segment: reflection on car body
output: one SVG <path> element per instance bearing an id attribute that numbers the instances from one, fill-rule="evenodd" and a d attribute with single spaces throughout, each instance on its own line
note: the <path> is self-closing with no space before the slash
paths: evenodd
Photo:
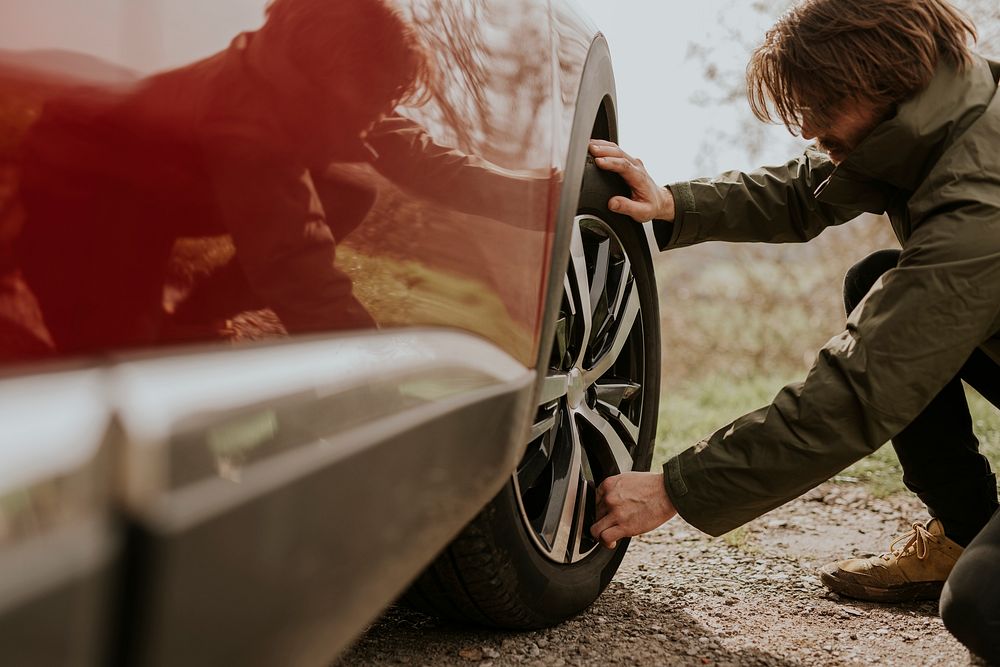
<path id="1" fill-rule="evenodd" d="M 567 0 L 271 0 L 150 0 L 140 3 L 111 0 L 15 0 L 0 5 L 0 662 L 7 664 L 318 664 L 327 661 L 409 585 L 499 492 L 509 494 L 528 441 L 538 441 L 523 485 L 535 511 L 579 521 L 548 492 L 585 473 L 569 464 L 554 472 L 548 463 L 601 438 L 600 428 L 571 443 L 536 424 L 542 396 L 546 424 L 567 406 L 565 348 L 588 334 L 569 320 L 594 293 L 601 338 L 621 342 L 604 366 L 628 392 L 590 391 L 633 427 L 622 461 L 644 461 L 638 442 L 652 432 L 648 331 L 656 310 L 642 305 L 645 324 L 637 324 L 638 265 L 649 262 L 633 231 L 577 221 L 587 137 L 614 137 L 614 89 L 606 43 Z M 577 612 L 597 596 L 620 557 L 577 553 L 572 588 L 556 577 L 569 562 L 537 548 L 538 537 L 512 501 L 506 528 L 522 540 L 521 560 L 540 560 L 551 585 L 522 598 L 545 606 L 542 623 Z M 578 507 L 591 507 L 592 478 L 581 482 Z M 566 287 L 572 241 L 574 288 Z M 573 590 L 553 606 L 545 596 Z"/>
<path id="2" fill-rule="evenodd" d="M 374 327 L 374 319 L 352 293 L 351 279 L 334 265 L 335 244 L 361 222 L 376 198 L 373 190 L 338 178 L 332 164 L 367 162 L 406 188 L 471 212 L 504 212 L 504 201 L 525 200 L 543 207 L 548 195 L 548 174 L 518 175 L 435 144 L 419 125 L 391 111 L 428 90 L 431 65 L 414 32 L 397 13 L 381 2 L 331 3 L 308 0 L 276 0 L 261 30 L 238 35 L 228 49 L 196 63 L 116 88 L 80 87 L 48 101 L 22 143 L 21 191 L 26 220 L 15 250 L 15 261 L 37 299 L 57 354 L 78 354 L 111 348 L 195 340 L 228 333 L 220 324 L 243 311 L 269 309 L 278 319 L 258 314 L 257 328 L 298 333 Z M 227 235 L 226 239 L 196 245 L 191 239 Z"/>

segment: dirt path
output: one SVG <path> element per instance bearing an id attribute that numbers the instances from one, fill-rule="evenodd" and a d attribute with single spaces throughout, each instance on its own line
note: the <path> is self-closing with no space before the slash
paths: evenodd
<path id="1" fill-rule="evenodd" d="M 561 625 L 544 631 L 517 634 L 489 632 L 457 626 L 403 609 L 391 608 L 337 665 L 474 665 L 480 667 L 515 665 L 969 665 L 969 655 L 943 628 L 934 603 L 886 607 L 844 600 L 826 592 L 813 572 L 822 564 L 843 555 L 885 550 L 892 538 L 908 529 L 907 521 L 921 517 L 920 505 L 907 496 L 873 500 L 862 487 L 826 484 L 798 500 L 748 525 L 744 531 L 724 539 L 711 539 L 676 519 L 662 529 L 634 540 L 615 580 L 589 611 Z"/>

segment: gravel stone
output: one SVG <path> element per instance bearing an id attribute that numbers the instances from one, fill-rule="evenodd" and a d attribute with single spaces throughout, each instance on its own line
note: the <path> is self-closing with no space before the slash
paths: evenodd
<path id="1" fill-rule="evenodd" d="M 756 667 L 902 665 L 970 665 L 969 653 L 942 627 L 935 603 L 885 606 L 845 599 L 827 592 L 817 578 L 817 569 L 827 562 L 882 551 L 925 512 L 912 496 L 873 498 L 862 485 L 825 483 L 792 503 L 748 524 L 736 546 L 702 534 L 677 518 L 654 532 L 634 539 L 616 577 L 590 609 L 557 627 L 538 632 L 507 633 L 451 623 L 393 606 L 333 665 L 337 667 L 411 665 L 502 667 L 513 665 L 604 666 Z"/>
<path id="2" fill-rule="evenodd" d="M 482 660 L 483 654 L 481 650 L 477 648 L 465 648 L 458 651 L 459 656 L 466 661 L 475 662 Z"/>

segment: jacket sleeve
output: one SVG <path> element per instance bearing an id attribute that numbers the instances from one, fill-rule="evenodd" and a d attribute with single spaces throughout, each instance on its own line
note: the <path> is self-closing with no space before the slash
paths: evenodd
<path id="1" fill-rule="evenodd" d="M 706 241 L 755 242 L 783 243 L 809 241 L 828 227 L 849 221 L 864 212 L 822 203 L 814 196 L 815 191 L 833 173 L 834 165 L 823 153 L 809 148 L 803 155 L 779 167 L 765 167 L 749 173 L 728 172 L 716 178 L 676 183 L 669 186 L 675 201 L 676 213 L 673 223 L 657 219 L 653 225 L 660 250 L 687 246 Z"/>
<path id="2" fill-rule="evenodd" d="M 379 123 L 368 135 L 367 142 L 377 155 L 372 165 L 378 172 L 415 195 L 444 204 L 468 214 L 495 218 L 516 227 L 531 226 L 531 219 L 523 214 L 525 202 L 531 210 L 547 207 L 552 175 L 549 169 L 527 170 L 505 169 L 482 158 L 436 143 L 423 127 L 414 121 L 396 114 Z"/>
<path id="3" fill-rule="evenodd" d="M 873 451 L 908 425 L 958 372 L 973 351 L 1000 330 L 1000 207 L 976 202 L 931 216 L 912 233 L 897 267 L 885 274 L 849 317 L 845 331 L 826 343 L 804 382 L 783 388 L 771 405 L 744 416 L 664 464 L 665 488 L 680 514 L 691 524 L 713 535 L 722 534 L 798 496 Z"/>

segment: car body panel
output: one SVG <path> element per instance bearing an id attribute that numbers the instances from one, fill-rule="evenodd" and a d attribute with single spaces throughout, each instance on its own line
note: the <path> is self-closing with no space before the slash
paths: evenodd
<path id="1" fill-rule="evenodd" d="M 120 567 L 120 538 L 111 521 L 99 520 L 81 520 L 23 544 L 5 546 L 0 557 L 0 570 L 5 578 L 16 576 L 16 581 L 5 581 L 3 607 L 0 611 L 0 652 L 6 665 L 106 665 L 114 626 L 114 598 L 117 590 Z"/>
<path id="2" fill-rule="evenodd" d="M 278 344 L 262 348 L 119 361 L 111 373 L 126 444 L 126 480 L 143 484 L 124 490 L 131 523 L 132 573 L 126 587 L 126 617 L 132 620 L 124 660 L 129 664 L 317 664 L 338 650 L 395 596 L 498 489 L 520 455 L 522 425 L 529 414 L 534 373 L 488 343 L 454 332 L 402 331 Z"/>
<path id="3" fill-rule="evenodd" d="M 0 423 L 4 428 L 0 450 L 0 651 L 4 664 L 60 665 L 95 665 L 104 663 L 111 624 L 116 571 L 120 566 L 121 543 L 111 510 L 110 460 L 106 438 L 112 418 L 103 397 L 103 372 L 92 368 L 73 368 L 20 378 L 0 379 Z"/>
<path id="4" fill-rule="evenodd" d="M 556 73 L 553 82 L 554 116 L 553 125 L 555 138 L 552 160 L 561 176 L 562 184 L 554 204 L 556 222 L 552 231 L 551 264 L 559 270 L 548 273 L 544 290 L 544 303 L 549 305 L 541 322 L 539 351 L 535 366 L 541 370 L 548 368 L 559 304 L 564 288 L 564 268 L 569 264 L 571 224 L 577 213 L 587 151 L 587 139 L 596 138 L 617 141 L 616 88 L 607 42 L 571 0 L 552 0 L 550 4 L 553 36 L 553 62 Z M 542 395 L 545 372 L 540 372 L 537 380 L 536 395 Z"/>
<path id="5" fill-rule="evenodd" d="M 554 223 L 553 131 L 551 41 L 546 1 L 416 0 L 397 2 L 398 16 L 368 26 L 385 34 L 347 35 L 321 3 L 296 0 L 307 19 L 326 22 L 327 38 L 340 42 L 327 61 L 305 61 L 295 17 L 275 11 L 263 22 L 263 1 L 106 3 L 98 7 L 61 0 L 16 0 L 0 12 L 0 100 L 9 112 L 0 153 L 7 215 L 0 226 L 10 333 L 34 341 L 22 350 L 2 350 L 8 361 L 210 341 L 232 344 L 340 329 L 434 325 L 463 328 L 490 340 L 529 366 L 537 355 L 542 293 Z M 412 76 L 387 56 L 357 61 L 369 46 L 411 34 L 424 46 L 428 73 L 415 80 L 415 91 L 392 104 L 375 93 L 380 78 Z M 54 283 L 53 275 L 73 275 L 75 284 Z M 354 58 L 351 71 L 338 66 L 337 58 Z M 101 23 L 92 31 L 67 28 Z"/>
<path id="6" fill-rule="evenodd" d="M 382 16 L 371 29 L 328 38 L 337 24 L 322 8 L 312 23 L 331 51 L 303 61 L 289 16 L 263 14 L 263 2 L 13 0 L 0 6 L 0 368 L 21 400 L 20 422 L 27 437 L 7 452 L 19 480 L 0 478 L 4 497 L 79 469 L 94 493 L 65 523 L 0 542 L 0 580 L 64 539 L 77 545 L 50 569 L 36 559 L 38 586 L 13 594 L 0 585 L 0 652 L 14 633 L 40 638 L 19 648 L 88 665 L 110 658 L 120 664 L 316 664 L 335 653 L 370 621 L 508 480 L 519 459 L 531 420 L 536 380 L 551 347 L 552 295 L 561 290 L 570 227 L 594 114 L 605 113 L 603 136 L 612 131 L 614 89 L 605 42 L 569 2 L 554 0 L 394 0 L 401 23 Z M 69 418 L 51 458 L 31 449 L 44 432 L 46 407 L 32 381 L 49 378 L 91 420 L 75 431 Z M 411 32 L 425 48 L 431 66 L 391 107 L 375 104 L 392 57 Z M 352 69 L 316 70 L 372 42 L 382 46 Z M 309 8 L 349 7 L 353 4 L 277 0 Z"/>
<path id="7" fill-rule="evenodd" d="M 535 373 L 489 343 L 457 331 L 401 330 L 296 340 L 242 349 L 182 348 L 167 354 L 128 355 L 109 359 L 103 368 L 11 378 L 0 384 L 5 428 L 22 437 L 5 441 L 2 486 L 4 530 L 0 554 L 0 648 L 33 664 L 102 664 L 110 654 L 123 664 L 314 664 L 334 654 L 403 588 L 501 487 L 519 458 Z M 40 429 L 38 415 L 63 415 Z"/>

